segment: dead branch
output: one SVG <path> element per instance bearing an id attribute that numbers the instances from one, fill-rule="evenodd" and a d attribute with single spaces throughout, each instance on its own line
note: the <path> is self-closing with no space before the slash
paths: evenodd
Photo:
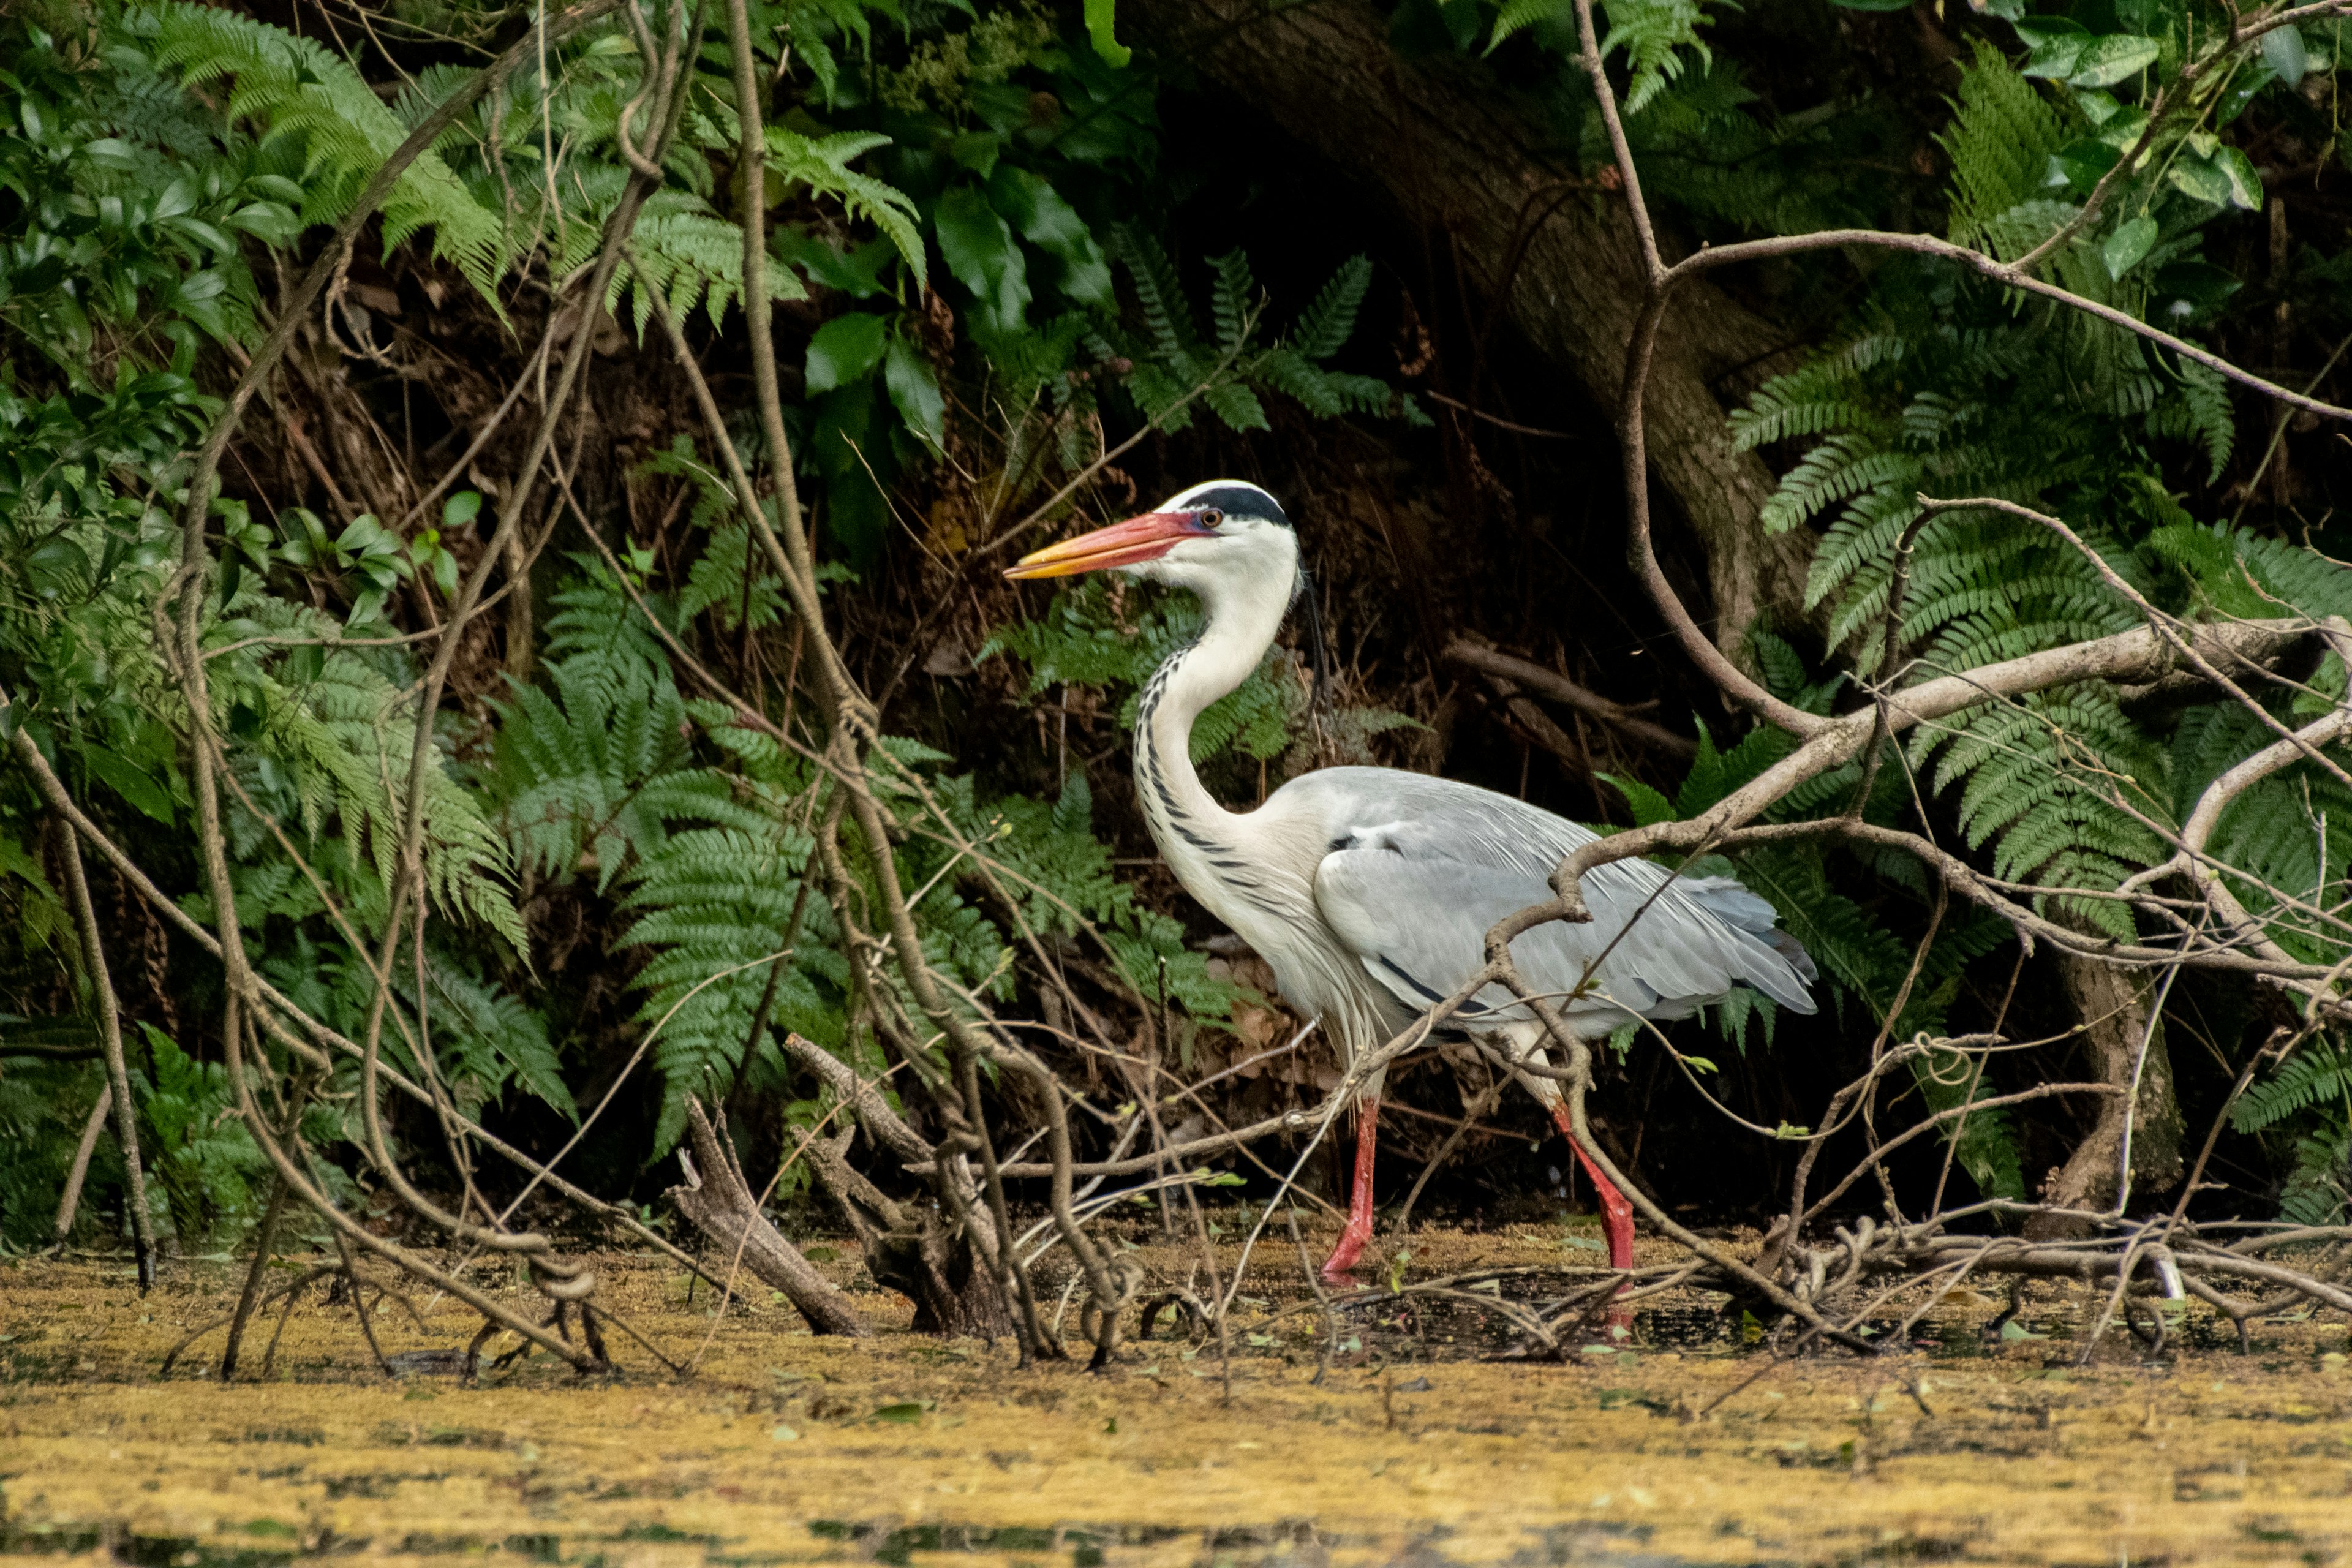
<path id="1" fill-rule="evenodd" d="M 141 1294 L 152 1289 L 156 1279 L 157 1258 L 138 1137 L 136 1107 L 130 1089 L 119 1005 L 107 963 L 102 936 L 89 892 L 77 837 L 60 822 L 59 852 L 80 941 L 84 965 L 97 1007 L 117 1137 L 127 1170 L 127 1206 L 137 1249 L 137 1271 Z"/>
<path id="2" fill-rule="evenodd" d="M 677 1152 L 685 1180 L 667 1192 L 671 1203 L 698 1230 L 792 1302 L 814 1333 L 864 1338 L 872 1332 L 839 1289 L 823 1276 L 763 1215 L 730 1149 L 724 1147 L 698 1100 L 688 1097 L 687 1106 L 688 1147 Z"/>
<path id="3" fill-rule="evenodd" d="M 1642 717 L 1636 711 L 1601 696 L 1548 668 L 1458 637 L 1445 646 L 1442 656 L 1450 662 L 1509 680 L 1539 695 L 1565 704 L 1671 755 L 1686 758 L 1696 752 L 1695 742 Z"/>

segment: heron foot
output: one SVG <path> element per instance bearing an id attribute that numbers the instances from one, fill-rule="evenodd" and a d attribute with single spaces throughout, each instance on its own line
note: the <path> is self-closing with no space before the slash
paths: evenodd
<path id="1" fill-rule="evenodd" d="M 1360 1225 L 1352 1217 L 1344 1229 L 1333 1251 L 1319 1271 L 1321 1277 L 1327 1283 L 1340 1284 L 1348 1281 L 1372 1234 L 1372 1225 L 1367 1215 Z"/>

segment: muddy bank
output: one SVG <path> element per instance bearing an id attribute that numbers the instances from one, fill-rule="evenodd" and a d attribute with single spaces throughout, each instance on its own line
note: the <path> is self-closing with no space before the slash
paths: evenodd
<path id="1" fill-rule="evenodd" d="M 1129 1346 L 1113 1373 L 1013 1366 L 1010 1349 L 887 1332 L 865 1342 L 813 1338 L 765 1289 L 718 1318 L 709 1289 L 640 1258 L 604 1258 L 604 1297 L 694 1374 L 677 1378 L 616 1336 L 621 1374 L 588 1381 L 535 1357 L 463 1386 L 448 1373 L 474 1324 L 420 1295 L 423 1326 L 389 1306 L 374 1325 L 406 1375 L 377 1373 L 346 1306 L 311 1298 L 287 1320 L 268 1381 L 257 1378 L 272 1318 L 247 1344 L 244 1382 L 213 1382 L 217 1335 L 166 1380 L 155 1374 L 165 1350 L 233 1299 L 231 1264 L 184 1264 L 142 1302 L 127 1270 L 100 1262 L 0 1266 L 0 1542 L 9 1553 L 91 1552 L 175 1568 L 267 1564 L 321 1554 L 359 1563 L 460 1553 L 580 1563 L 923 1563 L 1107 1568 L 1166 1564 L 1465 1563 L 2333 1562 L 2352 1558 L 2352 1390 L 2341 1323 L 2261 1322 L 2250 1356 L 2192 1318 L 2160 1359 L 2120 1334 L 2085 1368 L 2066 1335 L 2096 1304 L 2048 1291 L 2006 1335 L 1984 1333 L 2000 1304 L 1965 1296 L 1937 1314 L 1932 1337 L 1868 1363 L 1843 1356 L 1776 1363 L 1704 1300 L 1642 1318 L 1630 1348 L 1585 1347 L 1563 1363 L 1486 1361 L 1502 1341 L 1469 1312 L 1443 1321 L 1382 1308 L 1328 1325 L 1297 1285 L 1268 1279 L 1235 1327 L 1229 1358 L 1177 1339 Z M 1410 1272 L 1575 1264 L 1585 1237 L 1534 1226 L 1514 1234 L 1416 1237 Z M 853 1288 L 861 1276 L 846 1246 L 825 1267 Z M 865 1293 L 859 1308 L 890 1321 L 893 1299 Z M 1180 1281 L 1182 1258 L 1144 1257 Z"/>

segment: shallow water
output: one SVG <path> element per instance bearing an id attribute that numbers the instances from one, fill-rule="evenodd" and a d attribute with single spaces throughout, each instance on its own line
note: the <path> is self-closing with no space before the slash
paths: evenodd
<path id="1" fill-rule="evenodd" d="M 2261 1323 L 2250 1357 L 2204 1319 L 2180 1324 L 2178 1351 L 2143 1365 L 2144 1348 L 2119 1332 L 2083 1368 L 2074 1337 L 2096 1304 L 2056 1290 L 2036 1296 L 2008 1337 L 1985 1334 L 2000 1304 L 1964 1296 L 1886 1356 L 1771 1362 L 1738 1317 L 1698 1298 L 1637 1317 L 1630 1346 L 1579 1345 L 1564 1363 L 1492 1360 L 1512 1339 L 1475 1308 L 1351 1312 L 1328 1334 L 1297 1270 L 1249 1282 L 1259 1307 L 1236 1321 L 1231 1359 L 1172 1338 L 1129 1347 L 1104 1377 L 1066 1364 L 1018 1371 L 1008 1350 L 885 1331 L 866 1342 L 814 1339 L 762 1289 L 723 1318 L 656 1261 L 604 1259 L 603 1299 L 697 1371 L 677 1380 L 615 1334 L 619 1375 L 584 1380 L 539 1356 L 463 1387 L 448 1372 L 473 1323 L 446 1302 L 427 1307 L 423 1331 L 393 1308 L 375 1321 L 411 1374 L 388 1381 L 373 1369 L 348 1308 L 310 1300 L 289 1319 L 270 1380 L 257 1378 L 273 1320 L 249 1338 L 240 1382 L 213 1382 L 216 1334 L 166 1381 L 154 1369 L 182 1331 L 225 1310 L 235 1283 L 226 1265 L 181 1265 L 143 1301 L 121 1267 L 21 1261 L 0 1267 L 0 1552 L 90 1553 L 173 1568 L 264 1568 L 317 1556 L 363 1563 L 457 1556 L 621 1565 L 882 1562 L 897 1568 L 1349 1568 L 1369 1565 L 2175 1562 L 2324 1563 L 2352 1557 L 2352 1391 L 2341 1321 Z M 1556 1226 L 1506 1234 L 1416 1236 L 1408 1275 L 1588 1262 Z M 903 1322 L 904 1303 L 869 1292 L 856 1300 L 878 1324 Z M 1513 1275 L 1499 1287 L 1538 1300 L 1564 1277 Z M 1185 1258 L 1144 1246 L 1146 1267 L 1181 1283 Z M 852 1282 L 853 1247 L 826 1268 Z"/>

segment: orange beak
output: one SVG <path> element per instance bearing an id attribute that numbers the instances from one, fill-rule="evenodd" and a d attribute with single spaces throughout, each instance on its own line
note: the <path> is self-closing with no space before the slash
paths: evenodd
<path id="1" fill-rule="evenodd" d="M 1007 578 L 1026 579 L 1060 576 L 1135 564 L 1159 558 L 1182 539 L 1213 535 L 1213 530 L 1202 524 L 1196 511 L 1149 513 L 1091 531 L 1030 553 L 1004 572 Z"/>

